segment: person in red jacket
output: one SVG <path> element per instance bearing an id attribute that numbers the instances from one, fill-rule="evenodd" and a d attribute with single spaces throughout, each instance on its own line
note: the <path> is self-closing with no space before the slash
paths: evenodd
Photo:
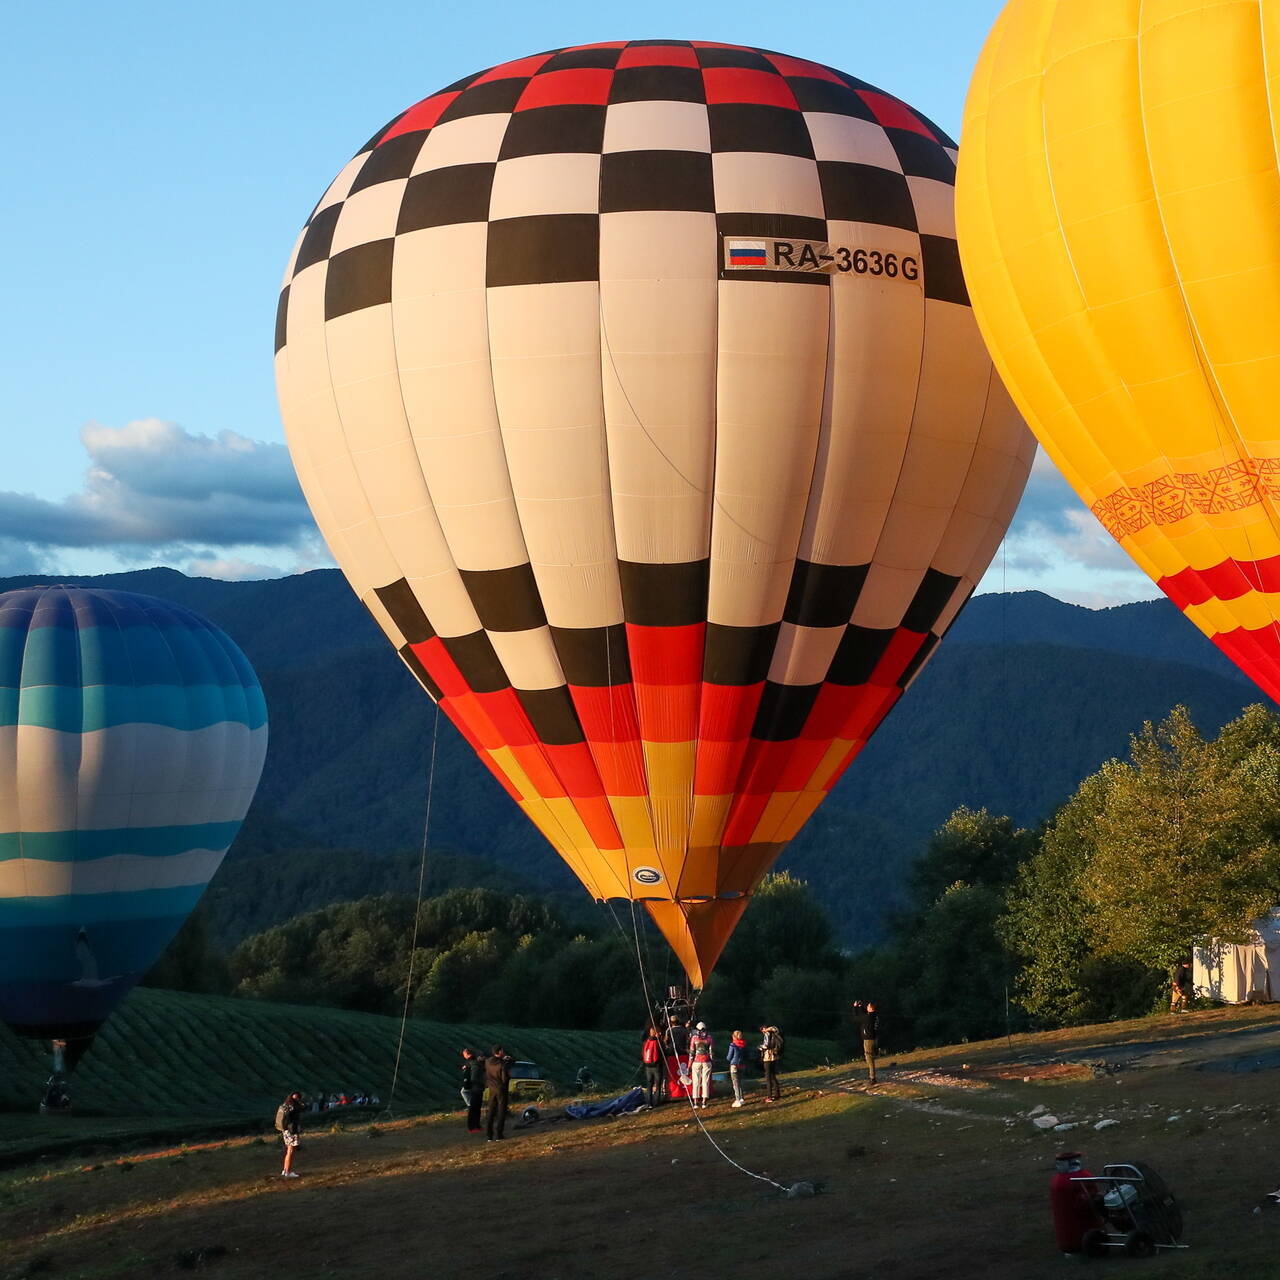
<path id="1" fill-rule="evenodd" d="M 643 1042 L 641 1055 L 645 1073 L 645 1085 L 648 1105 L 652 1106 L 657 1105 L 662 1099 L 663 1056 L 661 1044 L 656 1027 L 650 1026 Z"/>
<path id="2" fill-rule="evenodd" d="M 731 1106 L 738 1109 L 744 1105 L 744 1098 L 741 1083 L 741 1073 L 748 1063 L 748 1050 L 743 1032 L 734 1029 L 726 1056 L 730 1079 L 735 1099 Z"/>

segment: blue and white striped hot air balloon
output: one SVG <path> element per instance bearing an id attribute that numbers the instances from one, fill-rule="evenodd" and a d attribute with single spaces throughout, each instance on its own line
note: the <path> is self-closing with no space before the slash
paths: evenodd
<path id="1" fill-rule="evenodd" d="M 160 955 L 201 896 L 242 823 L 261 774 L 267 743 L 267 717 L 262 689 L 246 657 L 222 631 L 188 609 L 136 593 L 46 585 L 0 593 L 0 1018 L 22 1034 L 80 1040 L 91 1035 Z"/>

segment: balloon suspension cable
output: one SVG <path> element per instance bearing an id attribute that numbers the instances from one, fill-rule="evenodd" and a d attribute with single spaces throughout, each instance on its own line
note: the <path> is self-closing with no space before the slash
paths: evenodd
<path id="1" fill-rule="evenodd" d="M 437 755 L 440 708 L 436 702 L 432 732 L 418 884 L 403 1006 L 391 1083 L 386 1106 L 380 1114 L 391 1117 L 407 1029 L 407 1024 L 413 988 L 413 977 L 420 923 L 421 908 L 424 892 Z"/>
<path id="2" fill-rule="evenodd" d="M 690 1087 L 681 1082 L 685 1100 L 688 1104 L 693 1118 L 702 1134 L 718 1154 L 728 1163 L 742 1173 L 754 1179 L 767 1183 L 783 1193 L 789 1193 L 790 1188 L 765 1174 L 752 1171 L 735 1160 L 720 1144 L 704 1124 Z M 641 956 L 635 912 L 634 899 L 631 904 L 633 927 L 636 931 L 635 952 L 638 969 L 647 1009 L 654 1009 L 647 977 Z M 697 1003 L 702 992 L 696 992 L 691 1003 L 691 1011 L 696 1013 Z M 659 1028 L 660 1032 L 667 1028 Z"/>
<path id="3" fill-rule="evenodd" d="M 629 855 L 624 842 L 623 854 L 628 880 L 627 888 L 631 918 L 634 954 L 646 1011 L 646 1019 L 658 1020 L 657 1007 L 653 1000 L 641 946 L 641 932 L 638 922 Z M 751 1171 L 732 1158 L 707 1129 L 694 1102 L 690 1088 L 682 1084 L 685 1099 L 701 1133 L 720 1156 L 734 1168 L 754 1179 L 767 1183 L 785 1194 L 789 1192 L 789 1188 L 764 1174 Z M 599 303 L 603 346 L 613 368 L 614 375 L 638 425 L 654 446 L 662 453 L 657 441 L 650 436 L 627 392 L 621 374 L 614 360 L 605 323 L 603 299 Z M 607 687 L 613 688 L 609 630 L 605 627 L 604 638 Z M 616 741 L 615 706 L 611 695 L 609 705 L 611 741 Z M 605 903 L 625 943 L 625 934 L 610 901 L 605 899 Z M 701 992 L 697 991 L 690 1003 L 691 1015 L 695 1013 Z M 658 1027 L 660 1036 L 668 1027 Z M 648 952 L 647 934 L 643 951 Z M 674 468 L 675 464 L 668 457 L 667 462 Z M 725 518 L 733 519 L 726 511 Z"/>

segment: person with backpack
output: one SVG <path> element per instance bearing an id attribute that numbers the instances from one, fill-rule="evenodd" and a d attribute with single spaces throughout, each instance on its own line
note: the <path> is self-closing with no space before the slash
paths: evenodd
<path id="1" fill-rule="evenodd" d="M 300 1175 L 292 1170 L 293 1157 L 301 1138 L 301 1125 L 304 1106 L 300 1092 L 294 1091 L 288 1095 L 276 1111 L 275 1128 L 281 1135 L 284 1145 L 283 1166 L 280 1176 L 284 1178 L 296 1178 Z"/>
<path id="2" fill-rule="evenodd" d="M 505 1136 L 504 1132 L 509 1102 L 509 1086 L 514 1059 L 506 1054 L 501 1045 L 495 1045 L 485 1061 L 485 1082 L 489 1096 L 486 1124 L 487 1141 L 502 1140 Z"/>
<path id="3" fill-rule="evenodd" d="M 699 1021 L 690 1037 L 689 1044 L 692 1084 L 692 1098 L 694 1107 L 706 1109 L 711 1093 L 711 1081 L 713 1061 L 713 1040 L 704 1022 Z"/>
<path id="4" fill-rule="evenodd" d="M 741 1070 L 746 1066 L 748 1050 L 742 1030 L 734 1030 L 732 1034 L 731 1041 L 726 1054 L 730 1080 L 735 1099 L 731 1106 L 738 1109 L 745 1104 L 741 1083 Z"/>
<path id="5" fill-rule="evenodd" d="M 761 1026 L 762 1041 L 759 1052 L 764 1072 L 766 1091 L 766 1101 L 774 1101 L 780 1099 L 780 1089 L 777 1074 L 783 1051 L 783 1038 L 778 1028 L 772 1025 Z"/>
<path id="6" fill-rule="evenodd" d="M 642 1044 L 641 1059 L 645 1074 L 645 1086 L 648 1105 L 655 1106 L 661 1102 L 663 1067 L 663 1056 L 657 1028 L 651 1025 Z"/>
<path id="7" fill-rule="evenodd" d="M 462 1049 L 461 1080 L 461 1094 L 467 1109 L 467 1127 L 469 1133 L 480 1133 L 480 1116 L 485 1086 L 485 1058 L 470 1047 Z"/>

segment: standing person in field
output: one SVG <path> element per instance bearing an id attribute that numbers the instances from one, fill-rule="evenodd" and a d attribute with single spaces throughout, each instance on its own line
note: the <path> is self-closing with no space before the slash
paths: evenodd
<path id="1" fill-rule="evenodd" d="M 461 1079 L 461 1094 L 467 1109 L 467 1128 L 470 1133 L 480 1133 L 480 1116 L 485 1085 L 485 1058 L 469 1046 L 462 1050 Z"/>
<path id="2" fill-rule="evenodd" d="M 668 1070 L 673 1079 L 678 1081 L 686 1096 L 690 1085 L 688 1066 L 689 1032 L 687 1025 L 673 1017 L 670 1021 L 666 1034 L 669 1061 Z M 678 1088 L 673 1096 L 683 1096 Z"/>
<path id="3" fill-rule="evenodd" d="M 766 1091 L 766 1101 L 774 1101 L 780 1099 L 780 1088 L 777 1075 L 783 1052 L 783 1037 L 778 1028 L 772 1025 L 761 1026 L 762 1041 L 759 1052 L 764 1071 Z"/>
<path id="4" fill-rule="evenodd" d="M 1186 1012 L 1189 1008 L 1189 1002 L 1193 992 L 1193 975 L 1190 957 L 1181 957 L 1174 970 L 1172 981 L 1171 1004 L 1171 1013 Z"/>
<path id="5" fill-rule="evenodd" d="M 706 1023 L 699 1021 L 690 1037 L 689 1045 L 692 1085 L 692 1098 L 694 1106 L 703 1109 L 707 1107 L 711 1092 L 711 1080 L 713 1061 L 713 1040 L 706 1028 Z"/>
<path id="6" fill-rule="evenodd" d="M 663 1053 L 656 1026 L 650 1026 L 642 1045 L 641 1056 L 645 1074 L 645 1085 L 648 1105 L 653 1106 L 658 1105 L 661 1101 L 663 1069 Z"/>
<path id="7" fill-rule="evenodd" d="M 671 1055 L 681 1059 L 687 1058 L 689 1045 L 689 1030 L 687 1025 L 673 1018 L 670 1022 L 668 1030 L 668 1039 Z"/>
<path id="8" fill-rule="evenodd" d="M 514 1059 L 508 1056 L 501 1045 L 495 1045 L 485 1062 L 485 1082 L 489 1095 L 486 1125 L 487 1141 L 503 1140 L 509 1100 L 509 1085 Z"/>
<path id="9" fill-rule="evenodd" d="M 732 1032 L 731 1040 L 726 1056 L 731 1084 L 734 1094 L 733 1108 L 740 1108 L 745 1104 L 741 1084 L 741 1071 L 747 1064 L 747 1047 L 743 1033 L 740 1029 Z"/>
<path id="10" fill-rule="evenodd" d="M 294 1154 L 300 1141 L 302 1116 L 305 1109 L 300 1092 L 294 1091 L 288 1095 L 277 1110 L 275 1121 L 275 1128 L 281 1135 L 284 1145 L 283 1166 L 280 1176 L 284 1178 L 295 1178 L 299 1176 L 292 1168 Z"/>
<path id="11" fill-rule="evenodd" d="M 878 1048 L 879 1018 L 876 1002 L 868 1001 L 858 1011 L 857 1015 L 864 1056 L 868 1070 L 868 1084 L 873 1085 L 877 1084 L 876 1069 L 876 1061 Z"/>

